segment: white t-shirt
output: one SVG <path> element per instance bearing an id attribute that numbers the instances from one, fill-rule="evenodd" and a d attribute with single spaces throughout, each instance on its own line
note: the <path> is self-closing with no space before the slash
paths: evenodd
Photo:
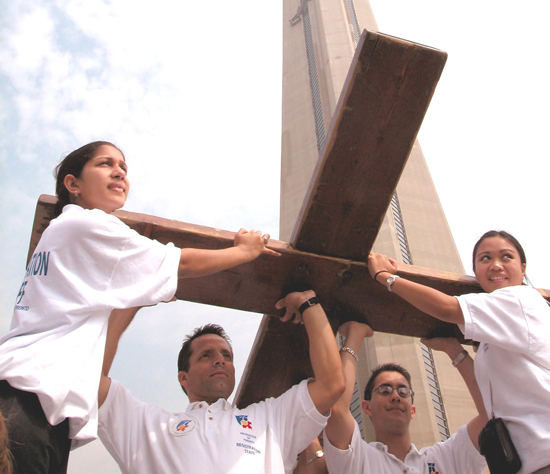
<path id="1" fill-rule="evenodd" d="M 10 330 L 0 341 L 0 379 L 8 381 L 12 387 L 37 394 L 49 423 L 55 425 L 70 417 L 70 438 L 82 441 L 97 438 L 97 394 L 103 358 L 108 319 L 112 309 L 151 305 L 172 299 L 176 289 L 180 250 L 171 244 L 164 245 L 140 235 L 114 216 L 97 209 L 87 210 L 75 205 L 67 205 L 60 216 L 52 221 L 43 234 L 26 270 L 23 283 L 17 296 Z"/>
<path id="2" fill-rule="evenodd" d="M 495 416 L 503 418 L 522 462 L 520 474 L 529 473 L 550 464 L 550 307 L 535 289 L 524 285 L 504 288 L 489 293 L 469 294 L 457 297 L 466 322 L 461 328 L 466 338 L 481 342 L 475 358 L 475 374 L 489 417 L 491 413 L 491 386 L 492 390 L 492 404 Z"/>
<path id="3" fill-rule="evenodd" d="M 411 449 L 403 462 L 388 451 L 387 446 L 379 442 L 366 443 L 361 438 L 359 427 L 356 422 L 350 446 L 347 450 L 341 450 L 332 445 L 325 433 L 324 440 L 325 456 L 329 473 L 334 474 L 475 474 L 481 474 L 486 466 L 485 458 L 481 456 L 470 440 L 466 426 L 463 426 L 447 440 L 419 450 L 411 443 Z"/>
<path id="4" fill-rule="evenodd" d="M 291 473 L 297 457 L 325 427 L 328 418 L 318 412 L 310 397 L 306 379 L 279 397 L 253 404 L 242 410 L 232 406 L 222 398 L 212 405 L 202 402 L 192 402 L 184 413 L 170 413 L 137 400 L 118 381 L 112 380 L 108 395 L 99 412 L 99 434 L 100 438 L 124 474 L 232 474 Z"/>

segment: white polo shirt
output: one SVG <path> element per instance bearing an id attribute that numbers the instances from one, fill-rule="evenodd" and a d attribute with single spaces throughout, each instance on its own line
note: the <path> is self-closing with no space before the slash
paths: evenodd
<path id="1" fill-rule="evenodd" d="M 497 289 L 491 293 L 469 294 L 457 297 L 466 323 L 461 329 L 467 339 L 472 339 L 481 343 L 474 364 L 476 378 L 481 392 L 486 410 L 490 416 L 492 406 L 496 417 L 500 417 L 504 420 L 522 462 L 522 468 L 518 474 L 528 474 L 550 464 L 550 308 L 538 291 L 525 285 Z"/>
<path id="2" fill-rule="evenodd" d="M 176 291 L 177 273 L 181 251 L 171 244 L 165 245 L 140 235 L 117 218 L 98 209 L 86 210 L 76 205 L 67 205 L 60 216 L 53 220 L 43 234 L 30 261 L 17 297 L 10 330 L 0 341 L 0 380 L 7 380 L 12 387 L 37 394 L 49 424 L 56 425 L 69 417 L 69 437 L 82 443 L 97 438 L 97 395 L 103 358 L 108 320 L 112 309 L 151 305 L 170 300 Z"/>
<path id="3" fill-rule="evenodd" d="M 350 446 L 347 450 L 341 450 L 333 446 L 325 433 L 324 440 L 325 456 L 329 473 L 334 474 L 481 474 L 486 466 L 485 458 L 481 456 L 470 440 L 466 426 L 460 427 L 457 433 L 453 434 L 447 441 L 419 450 L 411 443 L 411 449 L 403 462 L 388 452 L 387 446 L 379 442 L 366 443 L 361 438 L 359 427 L 356 422 Z"/>
<path id="4" fill-rule="evenodd" d="M 328 418 L 318 412 L 310 397 L 306 380 L 293 387 L 279 397 L 253 404 L 242 410 L 232 406 L 222 398 L 212 405 L 202 402 L 191 403 L 184 413 L 170 413 L 137 400 L 118 381 L 112 380 L 107 398 L 99 411 L 99 437 L 116 461 L 124 474 L 231 474 L 291 473 L 297 457 L 325 427 Z"/>

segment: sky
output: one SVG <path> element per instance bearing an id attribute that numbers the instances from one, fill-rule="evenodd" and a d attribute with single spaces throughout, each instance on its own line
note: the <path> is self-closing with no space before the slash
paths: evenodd
<path id="1" fill-rule="evenodd" d="M 53 168 L 65 154 L 90 141 L 101 139 L 115 142 L 126 154 L 132 188 L 124 209 L 227 230 L 258 229 L 278 237 L 280 169 L 282 31 L 282 3 L 276 1 L 202 2 L 159 0 L 153 4 L 124 0 L 0 0 L 2 15 L 0 27 L 0 242 L 3 249 L 0 262 L 0 334 L 6 333 L 24 270 L 35 207 L 39 194 L 54 194 Z M 540 0 L 509 1 L 371 0 L 371 4 L 381 32 L 441 49 L 450 55 L 418 137 L 466 271 L 471 275 L 470 252 L 477 238 L 491 227 L 508 230 L 520 240 L 528 256 L 527 273 L 535 286 L 550 289 L 550 278 L 544 266 L 548 224 L 543 210 L 547 207 L 550 152 L 545 141 L 550 123 L 547 60 L 549 6 Z M 238 378 L 244 368 L 261 316 L 184 302 L 176 302 L 142 310 L 123 338 L 111 374 L 126 385 L 138 398 L 171 411 L 183 410 L 188 401 L 176 382 L 176 357 L 183 337 L 194 328 L 209 321 L 223 325 L 233 340 Z M 71 453 L 69 474 L 119 473 L 117 466 L 98 441 Z"/>

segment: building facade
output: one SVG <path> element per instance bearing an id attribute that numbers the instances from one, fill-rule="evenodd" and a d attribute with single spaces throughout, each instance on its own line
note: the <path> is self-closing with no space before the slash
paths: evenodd
<path id="1" fill-rule="evenodd" d="M 290 238 L 350 65 L 358 41 L 363 29 L 379 31 L 368 0 L 283 0 L 283 80 L 281 202 L 280 239 L 288 242 Z M 418 448 L 443 440 L 476 415 L 475 407 L 460 376 L 445 354 L 433 353 L 413 338 L 380 333 L 364 344 L 359 365 L 358 393 L 362 394 L 372 368 L 383 362 L 397 362 L 407 368 L 412 375 L 417 413 L 411 427 L 412 438 Z M 459 273 L 465 273 L 462 264 L 418 141 L 414 146 L 374 246 L 374 251 L 388 255 L 400 262 Z M 365 419 L 362 424 L 365 441 L 372 441 L 374 436 L 371 424 Z"/>

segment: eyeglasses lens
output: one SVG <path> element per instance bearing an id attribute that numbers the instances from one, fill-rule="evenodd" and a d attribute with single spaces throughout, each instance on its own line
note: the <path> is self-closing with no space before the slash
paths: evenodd
<path id="1" fill-rule="evenodd" d="M 382 396 L 388 396 L 392 394 L 394 390 L 397 390 L 398 395 L 402 398 L 406 398 L 407 397 L 411 394 L 412 390 L 407 387 L 403 386 L 399 387 L 395 389 L 390 385 L 384 385 L 386 384 L 379 386 L 377 390 Z"/>
<path id="2" fill-rule="evenodd" d="M 410 392 L 409 388 L 405 387 L 399 387 L 397 390 L 398 393 L 400 397 L 404 398 L 408 396 L 409 396 Z"/>

